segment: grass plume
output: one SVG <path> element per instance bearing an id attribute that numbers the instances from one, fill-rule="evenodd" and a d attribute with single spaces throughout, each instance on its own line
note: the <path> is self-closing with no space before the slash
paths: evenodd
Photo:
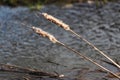
<path id="1" fill-rule="evenodd" d="M 47 37 L 51 42 L 56 43 L 59 41 L 52 35 L 46 32 L 41 29 L 36 27 L 32 27 L 33 30 L 38 34 L 44 37 Z"/>

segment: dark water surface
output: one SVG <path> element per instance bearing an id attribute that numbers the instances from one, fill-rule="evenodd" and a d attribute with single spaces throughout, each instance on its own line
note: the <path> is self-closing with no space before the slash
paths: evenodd
<path id="1" fill-rule="evenodd" d="M 97 68 L 97 67 L 90 63 L 84 60 L 75 54 L 63 47 L 52 43 L 48 40 L 36 34 L 29 28 L 24 25 L 20 24 L 22 23 L 26 23 L 26 25 L 33 25 L 37 27 L 39 27 L 46 31 L 47 31 L 52 34 L 55 35 L 56 38 L 62 42 L 67 44 L 73 48 L 90 57 L 95 60 L 101 59 L 105 59 L 104 57 L 100 55 L 94 50 L 90 47 L 84 42 L 70 33 L 65 31 L 52 23 L 46 20 L 41 16 L 39 17 L 35 16 L 36 11 L 31 11 L 27 8 L 23 7 L 9 8 L 10 7 L 1 6 L 0 9 L 0 63 L 8 64 L 12 64 L 24 67 L 27 67 L 35 69 L 40 69 L 44 71 L 53 72 L 57 72 L 61 74 L 70 75 L 79 77 L 81 76 L 77 74 L 73 75 L 75 71 L 71 71 L 70 69 L 77 68 L 77 69 L 90 68 L 90 70 L 93 70 Z M 117 60 L 120 61 L 120 3 L 109 3 L 100 8 L 96 9 L 95 6 L 89 5 L 78 4 L 62 6 L 63 7 L 53 5 L 43 6 L 43 7 L 40 11 L 49 13 L 50 14 L 62 20 L 66 23 L 69 24 L 74 31 L 82 35 L 89 41 L 92 43 L 112 58 Z M 101 79 L 101 75 L 103 76 L 103 74 L 98 74 L 100 75 L 93 76 L 96 74 L 91 74 L 91 77 L 87 74 L 90 78 L 84 80 L 96 80 L 97 78 Z M 114 71 L 117 70 L 112 67 L 108 67 Z M 103 64 L 101 61 L 97 61 L 99 62 Z"/>

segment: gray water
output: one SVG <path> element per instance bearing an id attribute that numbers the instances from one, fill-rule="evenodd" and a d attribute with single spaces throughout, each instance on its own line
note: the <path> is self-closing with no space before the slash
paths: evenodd
<path id="1" fill-rule="evenodd" d="M 89 68 L 92 70 L 98 68 L 91 63 L 85 60 L 72 52 L 61 46 L 56 44 L 54 44 L 47 39 L 40 36 L 34 33 L 31 29 L 26 26 L 28 26 L 35 25 L 33 26 L 39 27 L 48 32 L 52 34 L 59 40 L 62 42 L 88 56 L 102 64 L 102 62 L 98 60 L 100 59 L 107 60 L 102 56 L 100 55 L 83 41 L 81 39 L 77 38 L 72 34 L 71 33 L 66 31 L 52 23 L 48 21 L 41 16 L 38 17 L 34 14 L 38 11 L 32 11 L 25 7 L 10 8 L 10 7 L 1 6 L 0 9 L 0 63 L 8 64 L 12 64 L 24 67 L 27 67 L 35 69 L 39 69 L 44 71 L 53 72 L 57 72 L 61 74 L 71 75 L 69 70 L 74 68 L 81 69 L 85 68 Z M 120 61 L 120 3 L 108 3 L 101 8 L 95 9 L 97 8 L 93 5 L 81 4 L 77 4 L 61 6 L 50 5 L 44 6 L 43 7 L 40 11 L 42 12 L 46 12 L 60 19 L 71 26 L 71 29 L 80 34 L 85 38 L 96 46 L 112 58 L 117 60 Z M 27 25 L 22 25 L 22 23 L 24 23 Z M 108 67 L 114 71 L 113 68 Z M 100 75 L 96 77 L 100 77 Z"/>

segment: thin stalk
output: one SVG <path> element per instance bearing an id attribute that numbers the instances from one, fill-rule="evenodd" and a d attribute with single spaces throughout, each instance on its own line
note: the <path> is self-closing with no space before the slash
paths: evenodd
<path id="1" fill-rule="evenodd" d="M 70 29 L 69 31 L 75 35 L 80 38 L 84 41 L 91 46 L 97 51 L 109 60 L 116 66 L 120 69 L 120 65 L 119 65 L 109 57 L 102 51 L 95 46 L 83 37 L 79 34 L 75 33 L 74 31 Z"/>
<path id="2" fill-rule="evenodd" d="M 88 57 L 82 54 L 74 49 L 71 48 L 63 43 L 59 42 L 57 43 L 63 46 L 68 49 L 77 54 L 81 57 L 87 60 L 88 61 L 89 61 L 102 69 L 110 73 L 114 76 L 120 79 L 120 76 L 119 76 L 108 69 L 99 64 Z"/>
<path id="3" fill-rule="evenodd" d="M 110 73 L 116 77 L 120 79 L 120 76 L 117 75 L 108 69 L 99 64 L 88 57 L 82 54 L 74 49 L 71 48 L 63 43 L 59 41 L 52 35 L 46 32 L 39 28 L 33 27 L 32 28 L 35 32 L 43 37 L 47 37 L 51 42 L 59 44 L 62 46 L 63 46 L 73 52 L 77 54 L 83 58 L 91 62 L 97 66 L 101 68 Z"/>
<path id="4" fill-rule="evenodd" d="M 59 26 L 67 31 L 68 31 L 72 33 L 83 40 L 84 41 L 89 45 L 91 46 L 97 51 L 110 61 L 117 67 L 120 69 L 120 65 L 119 65 L 113 60 L 102 51 L 95 46 L 87 40 L 84 38 L 79 34 L 78 34 L 72 30 L 71 30 L 69 25 L 66 24 L 60 20 L 46 13 L 39 13 L 42 15 L 48 20 L 56 24 L 56 25 L 60 25 Z"/>

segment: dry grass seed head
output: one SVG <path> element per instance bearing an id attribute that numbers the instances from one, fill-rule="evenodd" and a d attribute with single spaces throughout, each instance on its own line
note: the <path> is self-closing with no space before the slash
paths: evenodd
<path id="1" fill-rule="evenodd" d="M 42 14 L 47 20 L 51 21 L 56 24 L 65 29 L 66 30 L 70 30 L 70 29 L 69 25 L 68 25 L 64 23 L 60 20 L 46 13 L 42 13 Z"/>
<path id="2" fill-rule="evenodd" d="M 39 28 L 33 26 L 32 28 L 33 30 L 34 31 L 38 34 L 42 36 L 43 37 L 47 37 L 51 42 L 56 43 L 59 41 L 52 35 L 46 32 Z"/>

